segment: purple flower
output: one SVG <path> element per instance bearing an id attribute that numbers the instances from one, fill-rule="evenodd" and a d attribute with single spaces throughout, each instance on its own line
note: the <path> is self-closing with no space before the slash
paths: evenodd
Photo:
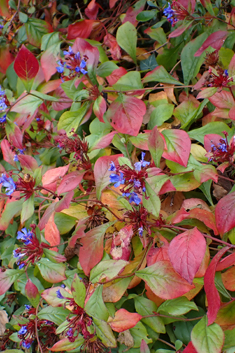
<path id="1" fill-rule="evenodd" d="M 6 121 L 6 117 L 7 117 L 5 113 L 0 119 L 0 123 L 5 123 Z"/>
<path id="2" fill-rule="evenodd" d="M 142 237 L 143 235 L 143 227 L 139 227 L 138 230 L 140 236 Z"/>
<path id="3" fill-rule="evenodd" d="M 225 77 L 226 75 L 228 78 L 228 70 L 224 70 Z"/>
<path id="4" fill-rule="evenodd" d="M 64 299 L 64 297 L 61 293 L 59 289 L 56 291 L 57 298 L 62 299 Z"/>
<path id="5" fill-rule="evenodd" d="M 137 162 L 134 164 L 136 172 L 137 171 L 141 171 L 141 167 L 145 167 L 149 165 L 150 163 L 151 162 L 144 161 L 145 153 L 143 152 L 141 152 L 141 160 L 138 162 Z"/>
<path id="6" fill-rule="evenodd" d="M 4 25 L 0 24 L 0 29 L 3 29 L 4 27 Z"/>
<path id="7" fill-rule="evenodd" d="M 79 60 L 80 58 L 80 54 L 81 53 L 77 52 L 74 57 L 76 59 L 74 60 Z"/>
<path id="8" fill-rule="evenodd" d="M 111 167 L 107 170 L 112 171 L 116 171 L 116 169 L 115 165 L 113 161 L 111 161 L 110 166 Z"/>
<path id="9" fill-rule="evenodd" d="M 25 304 L 25 308 L 26 310 L 30 310 L 32 308 L 31 305 L 29 305 Z"/>
<path id="10" fill-rule="evenodd" d="M 25 267 L 25 263 L 21 263 L 19 266 L 19 269 L 23 269 L 21 268 Z"/>
<path id="11" fill-rule="evenodd" d="M 58 63 L 59 66 L 56 67 L 57 72 L 59 73 L 63 73 L 64 71 L 64 63 L 61 63 L 59 60 Z"/>
<path id="12" fill-rule="evenodd" d="M 5 99 L 6 98 L 2 97 L 0 99 L 0 111 L 3 111 L 7 109 L 7 105 L 5 103 Z"/>
<path id="13" fill-rule="evenodd" d="M 27 245 L 31 244 L 32 234 L 32 233 L 29 229 L 29 232 L 26 228 L 24 228 L 19 231 L 17 233 L 17 238 L 18 240 L 22 240 L 25 244 L 26 245 Z"/>
<path id="14" fill-rule="evenodd" d="M 81 69 L 81 73 L 84 75 L 88 73 L 89 72 L 83 69 Z"/>
<path id="15" fill-rule="evenodd" d="M 78 66 L 76 66 L 75 70 L 78 74 L 80 71 L 80 67 Z"/>
<path id="16" fill-rule="evenodd" d="M 141 186 L 141 182 L 138 180 L 134 180 L 134 187 L 139 188 Z"/>
<path id="17" fill-rule="evenodd" d="M 65 56 L 69 55 L 73 55 L 74 53 L 71 47 L 72 46 L 69 46 L 69 50 L 67 51 L 63 51 L 63 53 Z"/>
<path id="18" fill-rule="evenodd" d="M 18 335 L 23 335 L 27 333 L 27 326 L 22 326 L 18 332 Z"/>
<path id="19" fill-rule="evenodd" d="M 24 154 L 25 148 L 23 149 L 18 149 L 19 154 Z"/>
<path id="20" fill-rule="evenodd" d="M 28 349 L 31 347 L 31 343 L 26 341 L 23 341 L 22 343 L 22 347 Z"/>
<path id="21" fill-rule="evenodd" d="M 1 183 L 3 187 L 6 188 L 6 195 L 10 195 L 15 191 L 16 187 L 16 186 L 12 178 L 10 177 L 8 177 L 4 174 L 3 173 L 0 179 L 0 185 Z"/>
<path id="22" fill-rule="evenodd" d="M 140 205 L 138 204 L 142 201 L 141 200 L 135 192 L 130 192 L 132 193 L 123 193 L 122 196 L 124 196 L 129 197 L 130 195 L 129 201 L 130 203 L 134 202 L 135 204 Z"/>
<path id="23" fill-rule="evenodd" d="M 20 161 L 19 160 L 17 155 L 14 155 L 13 160 L 16 162 Z"/>
<path id="24" fill-rule="evenodd" d="M 5 90 L 2 89 L 1 84 L 0 87 L 0 96 L 4 96 L 5 94 Z"/>
<path id="25" fill-rule="evenodd" d="M 115 183 L 114 186 L 115 187 L 119 187 L 122 183 L 123 185 L 125 181 L 124 176 L 122 172 L 120 172 L 120 175 L 115 174 L 111 174 L 110 177 L 110 181 L 111 183 Z"/>
<path id="26" fill-rule="evenodd" d="M 64 288 L 66 287 L 65 284 L 60 284 L 62 285 L 59 287 Z"/>
<path id="27" fill-rule="evenodd" d="M 73 335 L 73 329 L 71 328 L 69 328 L 67 332 L 66 331 L 66 335 L 69 337 L 72 337 Z"/>

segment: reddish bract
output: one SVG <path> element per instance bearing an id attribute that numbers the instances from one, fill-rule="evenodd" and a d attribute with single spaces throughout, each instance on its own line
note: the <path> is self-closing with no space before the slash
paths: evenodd
<path id="1" fill-rule="evenodd" d="M 14 65 L 14 69 L 17 75 L 23 80 L 29 80 L 33 78 L 37 75 L 39 68 L 39 64 L 37 60 L 33 54 L 23 45 L 22 46 L 15 60 Z"/>

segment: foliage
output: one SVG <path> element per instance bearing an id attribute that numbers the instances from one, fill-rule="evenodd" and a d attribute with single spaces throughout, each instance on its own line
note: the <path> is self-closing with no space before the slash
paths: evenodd
<path id="1" fill-rule="evenodd" d="M 169 352 L 200 353 L 234 352 L 235 292 L 235 217 L 234 159 L 235 147 L 235 52 L 235 1 L 185 0 L 167 2 L 163 0 L 107 1 L 54 1 L 0 0 L 0 129 L 1 135 L 0 220 L 1 240 L 0 303 L 10 319 L 0 339 L 0 350 L 6 353 L 39 352 L 96 352 L 165 353 Z"/>

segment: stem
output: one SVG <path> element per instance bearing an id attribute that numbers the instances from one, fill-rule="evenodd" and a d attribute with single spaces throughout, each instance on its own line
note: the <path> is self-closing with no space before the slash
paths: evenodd
<path id="1" fill-rule="evenodd" d="M 156 339 L 163 343 L 167 345 L 175 350 L 175 346 L 172 345 L 168 342 L 162 339 L 158 338 Z"/>
<path id="2" fill-rule="evenodd" d="M 36 337 L 38 344 L 39 349 L 41 353 L 43 353 L 43 349 L 42 349 L 38 334 L 37 323 L 37 319 L 38 309 L 40 304 L 40 300 L 39 302 L 36 309 L 35 325 L 35 331 Z"/>
<path id="3" fill-rule="evenodd" d="M 229 178 L 218 174 L 218 177 L 223 179 L 226 180 L 231 181 L 229 182 L 235 183 L 235 180 Z"/>

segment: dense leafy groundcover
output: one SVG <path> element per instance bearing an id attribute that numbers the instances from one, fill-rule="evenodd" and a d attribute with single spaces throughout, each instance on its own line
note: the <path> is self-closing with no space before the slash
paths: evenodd
<path id="1" fill-rule="evenodd" d="M 1 266 L 0 279 L 1 330 L 0 351 L 7 353 L 38 352 L 115 352 L 168 353 L 173 352 L 196 353 L 231 353 L 235 351 L 235 204 L 235 163 L 235 1 L 185 0 L 167 2 L 163 0 L 56 1 L 0 0 L 0 130 L 1 134 L 0 253 Z"/>

